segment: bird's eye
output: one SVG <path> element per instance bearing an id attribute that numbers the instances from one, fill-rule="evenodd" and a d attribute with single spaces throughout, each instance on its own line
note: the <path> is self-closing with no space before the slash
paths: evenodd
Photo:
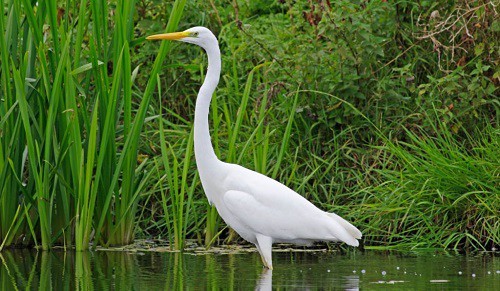
<path id="1" fill-rule="evenodd" d="M 194 37 L 198 37 L 199 33 L 200 32 L 193 32 L 192 35 Z"/>

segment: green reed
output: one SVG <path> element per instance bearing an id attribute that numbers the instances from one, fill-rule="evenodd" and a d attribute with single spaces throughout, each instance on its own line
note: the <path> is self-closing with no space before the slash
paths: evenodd
<path id="1" fill-rule="evenodd" d="M 137 166 L 138 142 L 147 109 L 157 78 L 151 78 L 134 117 L 132 106 L 132 93 L 131 44 L 135 1 L 119 2 L 114 8 L 114 17 L 110 19 L 110 6 L 105 2 L 83 0 L 78 2 L 46 1 L 35 3 L 24 1 L 1 1 L 0 5 L 8 14 L 0 13 L 0 30 L 5 36 L 0 41 L 2 78 L 0 85 L 3 97 L 0 103 L 0 177 L 3 181 L 0 185 L 0 249 L 9 245 L 40 244 L 43 249 L 49 249 L 55 244 L 75 246 L 77 250 L 88 249 L 93 238 L 97 244 L 125 244 L 133 241 L 138 196 L 150 174 L 138 175 L 146 161 Z M 167 28 L 174 31 L 182 14 L 185 1 L 176 1 Z M 169 47 L 164 44 L 151 75 L 157 73 Z M 112 63 L 112 69 L 105 66 Z"/>

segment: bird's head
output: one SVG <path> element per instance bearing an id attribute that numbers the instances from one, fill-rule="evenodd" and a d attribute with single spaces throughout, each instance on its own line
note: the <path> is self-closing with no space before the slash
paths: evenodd
<path id="1" fill-rule="evenodd" d="M 217 45 L 217 40 L 214 34 L 208 29 L 204 27 L 199 26 L 197 27 L 193 27 L 184 31 L 180 32 L 169 33 L 152 35 L 147 37 L 146 39 L 151 40 L 175 40 L 195 44 L 202 47 L 206 50 L 215 43 Z"/>

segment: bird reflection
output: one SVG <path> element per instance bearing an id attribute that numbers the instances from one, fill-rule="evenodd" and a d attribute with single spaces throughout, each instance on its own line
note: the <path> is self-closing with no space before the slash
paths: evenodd
<path id="1" fill-rule="evenodd" d="M 267 268 L 264 268 L 256 284 L 255 290 L 263 291 L 272 290 L 272 273 L 273 271 Z"/>
<path id="2" fill-rule="evenodd" d="M 348 290 L 352 291 L 359 290 L 359 276 L 355 275 L 350 275 L 352 276 L 345 276 L 344 279 L 345 280 L 343 284 L 342 283 L 343 290 Z"/>
<path id="3" fill-rule="evenodd" d="M 329 286 L 337 288 L 340 287 L 341 290 L 348 290 L 352 291 L 359 290 L 360 281 L 359 276 L 355 275 L 348 275 L 350 276 L 345 276 L 339 277 L 333 284 L 337 286 Z M 273 284 L 272 279 L 273 271 L 269 269 L 264 268 L 258 279 L 256 283 L 255 290 L 262 291 L 273 290 Z M 303 290 L 311 290 L 303 285 L 302 287 L 306 288 Z"/>

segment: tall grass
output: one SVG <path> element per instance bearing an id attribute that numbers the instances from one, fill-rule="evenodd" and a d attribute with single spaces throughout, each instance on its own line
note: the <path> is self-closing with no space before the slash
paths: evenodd
<path id="1" fill-rule="evenodd" d="M 159 133 L 163 167 L 165 172 L 165 179 L 160 179 L 160 181 L 166 180 L 168 187 L 169 197 L 162 188 L 162 205 L 169 234 L 170 241 L 173 241 L 173 249 L 180 250 L 184 249 L 184 245 L 188 228 L 187 228 L 189 220 L 195 186 L 197 185 L 197 175 L 193 177 L 189 174 L 193 155 L 194 135 L 192 130 L 188 134 L 189 138 L 180 140 L 180 147 L 185 150 L 183 157 L 177 158 L 176 153 L 177 147 L 166 140 L 163 121 L 159 120 Z M 159 95 L 161 96 L 161 90 Z"/>
<path id="2" fill-rule="evenodd" d="M 149 174 L 138 176 L 137 172 L 146 161 L 137 167 L 138 142 L 147 109 L 157 78 L 150 78 L 141 102 L 134 115 L 132 107 L 132 72 L 130 59 L 135 1 L 118 2 L 114 8 L 114 19 L 109 19 L 110 7 L 106 1 L 61 2 L 53 0 L 40 2 L 20 1 L 1 1 L 0 31 L 4 34 L 0 41 L 2 68 L 1 74 L 0 135 L 0 207 L 1 211 L 0 234 L 0 249 L 12 245 L 33 243 L 47 250 L 56 243 L 82 250 L 89 248 L 92 237 L 99 244 L 125 244 L 133 241 L 138 197 Z M 176 1 L 166 30 L 174 30 L 182 14 L 185 1 Z M 153 69 L 152 76 L 157 74 L 169 46 L 164 44 Z M 105 64 L 114 64 L 111 69 Z"/>
<path id="3" fill-rule="evenodd" d="M 390 170 L 386 169 L 380 172 L 388 182 L 376 188 L 371 200 L 382 209 L 371 209 L 383 214 L 373 218 L 371 223 L 387 233 L 376 237 L 385 245 L 410 245 L 414 247 L 436 247 L 460 250 L 468 248 L 485 250 L 500 243 L 500 223 L 498 219 L 498 210 L 500 206 L 500 173 L 498 165 L 500 164 L 500 132 L 491 126 L 486 126 L 484 132 L 475 134 L 481 139 L 473 139 L 468 133 L 464 133 L 466 137 L 464 142 L 458 141 L 457 137 L 440 121 L 433 130 L 438 135 L 432 135 L 419 129 L 412 131 L 407 130 L 408 141 L 389 142 L 384 149 L 390 153 L 393 162 L 403 166 L 401 169 Z M 411 237 L 418 237 L 418 241 L 414 241 Z"/>

